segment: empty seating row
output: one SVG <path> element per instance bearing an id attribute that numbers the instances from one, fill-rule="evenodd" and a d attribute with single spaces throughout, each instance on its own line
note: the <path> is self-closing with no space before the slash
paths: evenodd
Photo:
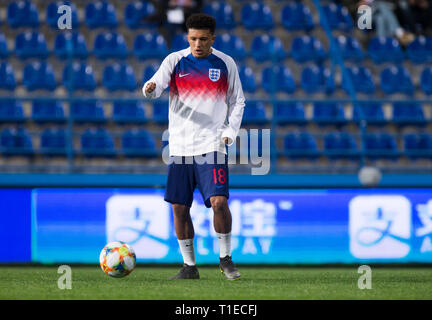
<path id="1" fill-rule="evenodd" d="M 279 155 L 284 155 L 293 158 L 302 158 L 315 159 L 321 156 L 326 156 L 332 159 L 357 159 L 363 155 L 370 159 L 383 159 L 396 160 L 400 156 L 406 156 L 412 159 L 425 158 L 432 158 L 432 135 L 425 133 L 411 133 L 403 135 L 403 150 L 399 150 L 395 136 L 388 133 L 367 133 L 358 139 L 354 135 L 347 132 L 330 132 L 324 135 L 323 142 L 323 146 L 321 150 L 317 147 L 317 140 L 315 136 L 307 132 L 293 132 L 286 135 L 283 140 L 283 150 L 279 152 Z"/>
<path id="2" fill-rule="evenodd" d="M 156 32 L 146 32 L 135 37 L 132 50 L 129 50 L 123 35 L 115 32 L 103 32 L 96 35 L 93 46 L 93 51 L 89 50 L 84 36 L 80 32 L 73 32 L 57 33 L 52 53 L 62 59 L 70 57 L 84 59 L 93 54 L 100 59 L 112 58 L 117 59 L 124 59 L 131 55 L 143 60 L 148 59 L 162 59 L 172 51 L 177 51 L 189 47 L 185 33 L 174 36 L 170 50 L 163 36 Z M 290 56 L 298 62 L 315 61 L 321 61 L 327 58 L 328 54 L 319 39 L 309 35 L 294 37 L 290 51 L 286 50 L 281 39 L 273 35 L 264 34 L 255 36 L 252 41 L 250 50 L 246 49 L 243 40 L 235 34 L 223 33 L 217 37 L 213 46 L 238 60 L 251 56 L 258 62 L 272 60 L 280 61 Z M 13 52 L 8 47 L 6 37 L 0 33 L 0 57 L 5 58 L 14 52 L 20 59 L 37 58 L 47 58 L 50 54 L 44 34 L 36 31 L 27 31 L 17 35 Z"/>
<path id="3" fill-rule="evenodd" d="M 153 157 L 159 154 L 155 142 L 153 135 L 144 129 L 133 129 L 125 131 L 120 135 L 121 143 L 121 151 L 116 151 L 113 136 L 105 128 L 87 129 L 81 134 L 79 134 L 80 144 L 80 150 L 69 150 L 68 142 L 70 139 L 68 132 L 64 129 L 54 128 L 45 129 L 40 135 L 40 141 L 39 148 L 35 150 L 32 137 L 25 128 L 5 128 L 0 133 L 0 154 L 5 155 L 30 155 L 36 153 L 41 153 L 45 155 L 59 155 L 64 156 L 69 152 L 76 154 L 81 154 L 87 156 L 112 156 L 119 154 L 129 157 L 140 156 Z"/>
<path id="4" fill-rule="evenodd" d="M 424 64 L 432 61 L 432 37 L 419 36 L 411 43 L 404 50 L 396 39 L 391 37 L 374 37 L 369 41 L 366 52 L 355 37 L 351 36 L 340 35 L 335 38 L 337 47 L 342 56 L 345 60 L 361 61 L 369 57 L 374 63 L 379 64 L 388 62 L 395 63 L 399 63 L 407 59 L 418 64 Z"/>
<path id="5" fill-rule="evenodd" d="M 313 103 L 312 119 L 307 118 L 304 104 L 300 102 L 277 102 L 274 106 L 273 118 L 277 123 L 284 124 L 295 124 L 300 125 L 311 121 L 318 124 L 329 125 L 329 124 L 342 125 L 352 122 L 357 123 L 364 121 L 372 125 L 385 125 L 389 123 L 394 123 L 401 126 L 408 125 L 423 126 L 427 124 L 429 120 L 427 118 L 420 103 L 414 102 L 406 102 L 402 101 L 393 103 L 390 118 L 386 118 L 381 103 L 377 102 L 359 102 L 353 105 L 352 117 L 348 118 L 345 114 L 344 105 L 341 103 L 327 101 Z M 245 124 L 256 123 L 254 124 L 267 123 L 272 120 L 266 113 L 266 109 L 263 102 L 250 101 L 244 109 L 243 122 Z"/>
<path id="6" fill-rule="evenodd" d="M 147 65 L 143 71 L 142 80 L 139 84 L 133 68 L 129 65 L 124 63 L 115 63 L 105 67 L 102 77 L 102 86 L 111 91 L 120 90 L 133 91 L 146 81 L 156 72 L 158 65 L 152 64 Z M 38 90 L 55 90 L 59 85 L 56 80 L 54 71 L 51 65 L 45 61 L 40 62 L 36 61 L 26 65 L 23 72 L 22 83 L 29 91 Z M 62 84 L 70 90 L 84 90 L 93 91 L 98 87 L 93 68 L 89 65 L 83 62 L 75 62 L 72 64 L 67 64 L 64 68 L 62 78 Z M 330 94 L 336 89 L 333 73 L 327 67 L 311 65 L 304 68 L 301 75 L 301 88 L 309 93 L 322 92 Z M 283 65 L 277 65 L 270 67 L 263 68 L 262 75 L 261 86 L 267 93 L 276 92 L 280 92 L 293 93 L 296 89 L 295 81 L 291 70 L 287 67 Z M 6 62 L 0 63 L 0 89 L 10 90 L 14 90 L 17 85 L 14 71 L 11 65 Z M 239 73 L 245 92 L 254 92 L 258 89 L 254 74 L 251 68 L 243 65 L 239 67 Z"/>
<path id="7" fill-rule="evenodd" d="M 392 108 L 390 118 L 386 118 L 381 103 L 377 102 L 359 102 L 353 105 L 352 117 L 348 118 L 345 114 L 344 104 L 328 102 L 315 102 L 313 106 L 312 119 L 307 119 L 304 104 L 300 102 L 277 102 L 274 106 L 273 118 L 277 123 L 284 124 L 291 123 L 300 125 L 309 122 L 314 122 L 318 124 L 346 124 L 350 122 L 358 123 L 363 120 L 373 125 L 385 125 L 391 122 L 400 125 L 412 125 L 421 126 L 427 124 L 428 120 L 420 103 L 414 102 L 394 102 Z M 74 101 L 70 103 L 70 111 L 66 114 L 63 102 L 52 100 L 37 100 L 32 103 L 31 115 L 30 119 L 36 122 L 66 122 L 68 113 L 74 122 L 86 122 L 103 123 L 111 120 L 117 123 L 144 123 L 150 121 L 165 125 L 168 121 L 168 108 L 167 101 L 160 100 L 153 103 L 152 116 L 147 115 L 142 101 L 132 101 L 124 100 L 114 101 L 112 105 L 112 117 L 107 117 L 108 113 L 101 102 L 97 100 L 90 100 Z M 27 120 L 23 110 L 22 103 L 13 99 L 8 100 L 0 100 L 0 122 L 22 122 Z M 243 124 L 250 124 L 268 123 L 272 119 L 267 113 L 264 102 L 250 101 L 244 109 Z"/>
<path id="8" fill-rule="evenodd" d="M 53 91 L 60 85 L 56 79 L 54 71 L 51 65 L 45 61 L 36 61 L 28 64 L 24 67 L 22 78 L 22 83 L 28 91 L 41 90 L 46 90 Z M 102 86 L 111 91 L 120 90 L 134 91 L 139 86 L 133 69 L 130 65 L 115 63 L 114 64 L 105 66 L 102 77 Z M 74 62 L 73 64 L 68 64 L 64 67 L 62 77 L 62 85 L 71 90 L 85 90 L 92 91 L 99 87 L 94 74 L 93 68 L 85 63 Z M 17 85 L 13 68 L 9 63 L 4 62 L 0 64 L 0 89 L 10 90 L 14 90 Z M 150 65 L 144 70 L 143 79 L 156 69 Z"/>
<path id="9" fill-rule="evenodd" d="M 115 58 L 125 59 L 129 55 L 133 55 L 140 59 L 164 58 L 171 51 L 176 51 L 189 47 L 185 34 L 179 34 L 175 36 L 169 49 L 164 37 L 157 32 L 146 32 L 135 37 L 132 50 L 130 52 L 123 35 L 116 32 L 109 31 L 100 33 L 94 38 L 93 51 L 89 50 L 84 36 L 78 32 L 63 32 L 57 34 L 54 44 L 53 53 L 63 59 L 71 56 L 77 58 L 87 58 L 92 52 L 98 59 Z M 289 51 L 285 48 L 283 42 L 276 36 L 269 34 L 257 35 L 252 39 L 251 48 L 247 50 L 242 39 L 235 34 L 223 33 L 216 37 L 214 47 L 237 59 L 243 59 L 249 55 L 258 61 L 275 60 L 279 61 L 286 58 L 291 57 L 298 62 L 313 61 L 321 61 L 327 58 L 328 54 L 320 40 L 313 36 L 306 35 L 294 37 Z M 404 51 L 397 40 L 391 37 L 383 38 L 376 37 L 371 39 L 366 53 L 362 48 L 358 40 L 353 37 L 341 35 L 336 38 L 336 44 L 343 58 L 347 60 L 360 61 L 367 57 L 371 58 L 377 65 L 385 62 L 400 63 L 406 58 L 420 64 L 432 61 L 432 37 L 420 36 L 413 42 Z M 45 37 L 42 33 L 35 31 L 27 31 L 16 35 L 14 52 L 20 59 L 34 58 L 46 58 L 50 54 Z M 0 57 L 5 58 L 12 52 L 8 47 L 6 37 L 0 33 Z"/>
<path id="10" fill-rule="evenodd" d="M 147 28 L 156 27 L 157 23 L 146 18 L 151 17 L 156 11 L 152 1 L 130 1 L 124 8 L 123 12 L 119 13 L 111 2 L 101 0 L 86 4 L 84 22 L 89 28 L 116 28 L 122 20 L 128 27 L 133 29 L 142 27 Z M 275 28 L 274 15 L 269 6 L 263 3 L 256 2 L 242 4 L 240 23 L 246 28 L 251 30 L 260 29 L 269 30 Z M 29 0 L 23 0 L 10 3 L 7 9 L 7 23 L 11 28 L 28 27 L 38 27 L 41 23 L 38 11 L 34 3 Z M 282 25 L 289 30 L 309 30 L 313 28 L 314 24 L 310 10 L 306 5 L 297 2 L 284 5 L 280 12 Z M 218 28 L 225 29 L 231 29 L 241 24 L 236 22 L 234 12 L 230 4 L 223 1 L 213 1 L 204 6 L 203 11 L 215 17 L 218 22 Z M 50 2 L 46 8 L 46 24 L 53 28 L 58 28 L 58 23 L 65 11 L 70 9 L 73 27 L 79 27 L 81 23 L 78 17 L 78 11 L 76 5 L 70 1 Z M 343 16 L 345 11 L 337 6 L 336 10 L 330 9 L 330 13 L 336 12 L 336 20 L 341 16 L 347 23 L 347 17 Z M 64 9 L 64 5 L 68 5 L 68 9 Z M 123 19 L 119 18 L 119 14 L 123 15 Z"/>
<path id="11" fill-rule="evenodd" d="M 102 27 L 111 28 L 115 28 L 119 25 L 116 9 L 112 3 L 105 1 L 89 2 L 85 7 L 85 24 L 90 28 L 97 28 Z M 26 27 L 39 27 L 41 22 L 38 11 L 34 3 L 28 0 L 23 0 L 15 2 L 11 2 L 7 9 L 7 22 L 9 26 L 13 28 Z M 131 28 L 135 28 L 140 26 L 145 27 L 154 27 L 154 23 L 146 23 L 145 18 L 156 11 L 152 3 L 147 1 L 130 2 L 125 8 L 124 13 L 124 22 Z M 78 11 L 76 5 L 71 1 L 58 1 L 49 3 L 46 9 L 46 23 L 53 28 L 59 28 L 59 21 L 64 14 L 70 10 L 71 16 L 71 27 L 75 28 L 79 27 L 81 23 L 78 18 Z M 64 6 L 69 6 L 66 10 Z"/>
<path id="12" fill-rule="evenodd" d="M 70 103 L 70 110 L 69 115 L 72 121 L 79 123 L 89 122 L 98 123 L 102 123 L 111 120 L 117 123 L 144 123 L 150 121 L 160 124 L 166 124 L 168 121 L 168 102 L 162 100 L 153 102 L 152 115 L 151 119 L 146 113 L 142 101 L 114 101 L 112 107 L 112 117 L 108 119 L 106 110 L 103 105 L 99 100 L 83 100 L 81 101 L 74 101 Z M 32 102 L 31 115 L 31 119 L 36 122 L 40 123 L 53 122 L 66 122 L 67 118 L 63 102 L 52 100 L 37 100 Z M 0 100 L 0 122 L 22 122 L 27 120 L 24 113 L 24 109 L 21 102 L 13 99 L 8 100 Z"/>
<path id="13" fill-rule="evenodd" d="M 162 151 L 157 149 L 154 136 L 145 129 L 136 129 L 128 130 L 120 134 L 121 148 L 116 148 L 113 134 L 103 128 L 86 129 L 82 134 L 76 134 L 80 140 L 80 150 L 72 149 L 68 143 L 71 138 L 66 130 L 57 128 L 45 129 L 40 135 L 39 148 L 35 149 L 32 137 L 25 128 L 5 128 L 0 133 L 0 152 L 3 156 L 12 155 L 31 155 L 36 153 L 65 156 L 69 151 L 75 155 L 111 157 L 120 155 L 128 157 L 142 156 L 147 157 L 157 156 Z M 410 133 L 402 135 L 403 145 L 402 151 L 398 147 L 396 137 L 388 133 L 383 132 L 377 133 L 367 133 L 361 136 L 351 134 L 347 132 L 330 132 L 325 134 L 323 138 L 323 146 L 320 150 L 317 146 L 317 137 L 306 131 L 287 133 L 283 139 L 283 148 L 277 153 L 293 158 L 305 158 L 312 159 L 324 156 L 331 158 L 356 159 L 363 155 L 371 159 L 385 158 L 395 160 L 400 156 L 407 156 L 414 159 L 419 158 L 432 158 L 432 135 L 427 133 Z"/>
<path id="14" fill-rule="evenodd" d="M 57 82 L 55 73 L 50 63 L 43 60 L 27 63 L 23 69 L 22 83 L 28 91 L 39 90 L 55 90 L 58 86 L 63 85 L 70 90 L 85 90 L 92 91 L 101 86 L 111 91 L 120 90 L 133 91 L 137 89 L 157 71 L 158 64 L 149 64 L 143 69 L 142 76 L 138 79 L 132 66 L 126 63 L 114 62 L 103 69 L 100 85 L 97 79 L 92 66 L 84 62 L 75 62 L 71 64 L 66 64 L 63 70 L 61 84 Z M 332 94 L 339 87 L 335 80 L 335 74 L 331 69 L 322 65 L 311 64 L 306 66 L 301 70 L 300 77 L 297 84 L 291 69 L 284 64 L 276 64 L 262 69 L 262 73 L 258 75 L 260 79 L 260 86 L 266 93 L 283 92 L 290 94 L 294 93 L 297 89 L 303 89 L 307 94 L 320 93 Z M 401 65 L 395 65 L 384 68 L 379 75 L 380 89 L 386 94 L 404 94 L 409 96 L 413 95 L 416 89 L 411 76 L 407 69 Z M 372 94 L 377 93 L 377 86 L 370 70 L 363 66 L 346 67 L 346 74 L 342 73 L 341 89 L 350 92 L 350 83 L 357 93 Z M 0 62 L 0 89 L 15 91 L 17 84 L 14 68 L 7 62 Z M 250 67 L 240 63 L 239 74 L 245 92 L 254 93 L 259 89 L 257 76 Z M 421 90 L 427 95 L 432 94 L 432 67 L 425 67 L 421 72 L 419 84 Z"/>
<path id="15" fill-rule="evenodd" d="M 401 65 L 392 65 L 394 66 L 385 67 L 381 72 L 379 76 L 380 82 L 380 86 L 383 92 L 390 95 L 391 94 L 399 93 L 408 95 L 412 95 L 415 90 L 414 84 L 411 76 L 407 69 Z M 354 66 L 352 67 L 346 67 L 347 74 L 342 81 L 342 88 L 348 92 L 349 90 L 348 85 L 350 80 L 356 92 L 360 93 L 369 94 L 375 93 L 377 89 L 371 72 L 367 67 L 361 66 Z M 432 77 L 431 79 L 432 69 L 429 67 L 425 67 L 421 74 L 420 88 L 422 89 L 424 93 L 429 94 L 432 92 Z"/>

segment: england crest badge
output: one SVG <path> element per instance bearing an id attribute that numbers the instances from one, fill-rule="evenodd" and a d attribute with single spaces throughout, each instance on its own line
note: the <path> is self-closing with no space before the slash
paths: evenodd
<path id="1" fill-rule="evenodd" d="M 209 77 L 211 81 L 215 82 L 219 80 L 220 78 L 220 69 L 209 69 Z"/>

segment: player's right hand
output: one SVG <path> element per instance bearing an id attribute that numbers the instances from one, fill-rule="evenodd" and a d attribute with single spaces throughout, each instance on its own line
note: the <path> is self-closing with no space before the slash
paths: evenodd
<path id="1" fill-rule="evenodd" d="M 150 82 L 146 85 L 145 92 L 146 94 L 150 94 L 151 93 L 155 90 L 156 86 L 156 83 L 152 82 Z"/>

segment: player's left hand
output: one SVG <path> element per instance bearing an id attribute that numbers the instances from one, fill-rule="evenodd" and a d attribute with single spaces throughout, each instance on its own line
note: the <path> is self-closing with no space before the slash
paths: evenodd
<path id="1" fill-rule="evenodd" d="M 223 141 L 226 145 L 227 143 L 228 145 L 229 139 L 228 137 L 224 137 L 223 140 Z"/>

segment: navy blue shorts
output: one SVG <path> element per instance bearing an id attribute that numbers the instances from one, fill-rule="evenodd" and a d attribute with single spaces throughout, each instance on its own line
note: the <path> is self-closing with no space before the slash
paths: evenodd
<path id="1" fill-rule="evenodd" d="M 217 152 L 212 152 L 202 156 L 198 159 L 195 157 L 170 157 L 171 162 L 168 166 L 168 172 L 167 185 L 164 200 L 174 204 L 182 204 L 191 207 L 193 200 L 193 192 L 197 186 L 203 198 L 206 207 L 211 208 L 210 197 L 218 195 L 225 196 L 228 200 L 229 196 L 228 166 L 227 155 L 219 153 L 219 158 Z M 204 159 L 213 159 L 213 161 L 204 161 Z"/>

